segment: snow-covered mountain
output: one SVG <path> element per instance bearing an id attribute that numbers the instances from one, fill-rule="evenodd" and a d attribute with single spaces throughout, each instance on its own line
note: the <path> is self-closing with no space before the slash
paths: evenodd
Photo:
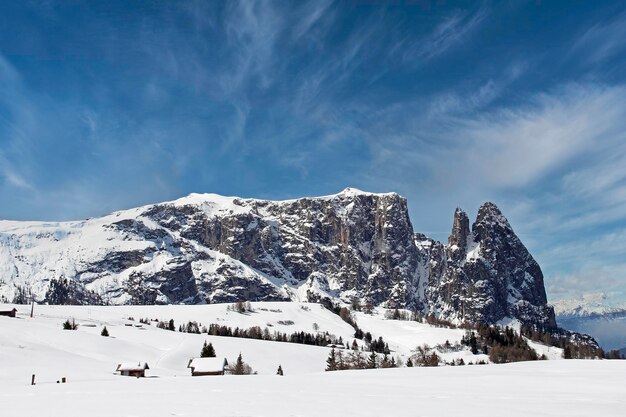
<path id="1" fill-rule="evenodd" d="M 348 302 L 355 298 L 363 303 L 416 309 L 448 319 L 490 322 L 512 319 L 550 329 L 556 326 L 552 308 L 547 305 L 542 271 L 515 234 L 507 220 L 492 202 L 481 206 L 471 230 L 467 216 L 460 208 L 455 212 L 452 232 L 447 245 L 414 232 L 409 217 L 406 199 L 395 193 L 373 194 L 349 188 L 336 195 L 280 201 L 270 201 L 205 194 L 193 194 L 175 201 L 116 212 L 104 217 L 70 222 L 0 222 L 0 296 L 7 301 L 22 301 L 32 295 L 38 301 L 60 304 L 128 304 L 209 303 L 242 300 L 315 300 L 330 298 Z"/>
<path id="2" fill-rule="evenodd" d="M 553 303 L 558 324 L 562 328 L 573 331 L 588 334 L 594 337 L 605 350 L 621 349 L 626 347 L 626 306 L 615 306 L 608 303 L 606 294 L 600 293 L 584 294 L 578 298 L 557 301 Z"/>
<path id="3" fill-rule="evenodd" d="M 604 293 L 590 293 L 585 294 L 578 298 L 561 300 L 552 303 L 556 315 L 561 318 L 572 318 L 577 317 L 581 318 L 585 317 L 622 315 L 626 314 L 626 306 L 612 306 L 608 304 L 607 295 Z"/>

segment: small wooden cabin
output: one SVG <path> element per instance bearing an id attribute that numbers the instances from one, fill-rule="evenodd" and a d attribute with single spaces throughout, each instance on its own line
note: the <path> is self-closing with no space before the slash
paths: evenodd
<path id="1" fill-rule="evenodd" d="M 14 308 L 11 310 L 0 311 L 0 316 L 16 317 L 17 310 L 18 309 Z"/>
<path id="2" fill-rule="evenodd" d="M 120 375 L 124 376 L 145 377 L 145 370 L 150 369 L 147 363 L 143 362 L 127 362 L 118 364 L 116 371 L 120 373 Z"/>
<path id="3" fill-rule="evenodd" d="M 191 375 L 194 376 L 217 375 L 224 375 L 226 368 L 227 370 L 228 363 L 225 358 L 208 357 L 206 358 L 194 358 L 189 360 L 188 366 L 191 370 Z"/>

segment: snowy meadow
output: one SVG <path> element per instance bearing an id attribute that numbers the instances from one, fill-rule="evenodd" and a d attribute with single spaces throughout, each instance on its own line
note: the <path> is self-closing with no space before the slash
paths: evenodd
<path id="1" fill-rule="evenodd" d="M 0 317 L 0 406 L 3 415 L 40 416 L 317 416 L 457 416 L 507 415 L 622 416 L 626 405 L 621 393 L 626 382 L 626 361 L 548 360 L 501 365 L 421 367 L 324 372 L 330 347 L 188 333 L 163 329 L 138 321 L 143 317 L 182 323 L 197 319 L 203 324 L 220 323 L 235 327 L 267 326 L 285 331 L 311 331 L 328 332 L 347 341 L 352 341 L 353 328 L 320 305 L 303 303 L 253 303 L 254 312 L 240 313 L 230 310 L 229 305 L 185 306 L 35 306 L 35 314 L 31 319 L 29 306 L 17 306 L 17 318 Z M 402 362 L 410 355 L 412 348 L 423 343 L 435 344 L 462 338 L 462 330 L 440 328 L 418 323 L 386 319 L 381 315 L 356 316 L 363 329 L 385 337 L 394 355 Z M 213 345 L 217 354 L 233 364 L 239 353 L 257 374 L 192 377 L 187 365 L 190 358 L 197 357 L 205 340 Z M 144 360 L 149 366 L 145 378 L 125 377 L 115 373 L 117 363 Z M 75 330 L 64 330 L 62 323 L 71 318 L 79 327 Z M 469 362 L 472 356 L 470 352 L 457 352 Z M 279 364 L 284 371 L 284 376 L 275 375 Z M 109 337 L 100 334 L 106 325 Z M 31 375 L 35 373 L 35 385 L 31 385 Z"/>

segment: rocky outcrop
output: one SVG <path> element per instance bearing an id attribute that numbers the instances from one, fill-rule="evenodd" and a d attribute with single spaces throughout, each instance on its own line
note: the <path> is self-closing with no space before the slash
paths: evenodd
<path id="1" fill-rule="evenodd" d="M 470 232 L 469 219 L 466 213 L 461 208 L 457 208 L 454 214 L 452 231 L 448 239 L 448 246 L 453 249 L 453 253 L 463 254 L 466 253 L 470 237 Z"/>
<path id="2" fill-rule="evenodd" d="M 495 205 L 487 203 L 482 206 L 470 230 L 468 215 L 460 209 L 455 210 L 452 231 L 447 245 L 414 232 L 409 217 L 406 199 L 394 193 L 376 194 L 347 189 L 337 195 L 282 201 L 272 201 L 194 194 L 176 201 L 133 209 L 82 222 L 26 224 L 15 222 L 0 223 L 0 258 L 10 267 L 0 270 L 0 294 L 9 299 L 17 286 L 30 287 L 36 297 L 73 301 L 83 293 L 110 303 L 206 303 L 242 300 L 316 300 L 330 298 L 348 302 L 354 298 L 376 305 L 410 308 L 433 313 L 448 319 L 494 322 L 508 318 L 547 327 L 554 326 L 554 314 L 547 305 L 541 270 Z M 71 298 L 57 288 L 50 292 L 50 283 L 61 278 L 71 279 Z"/>
<path id="3" fill-rule="evenodd" d="M 452 230 L 447 247 L 430 253 L 426 260 L 433 265 L 438 265 L 438 269 L 428 274 L 429 284 L 425 290 L 424 307 L 432 312 L 448 317 L 475 322 L 495 323 L 507 319 L 516 319 L 527 325 L 532 325 L 544 329 L 555 329 L 556 325 L 553 309 L 547 304 L 542 272 L 539 266 L 515 234 L 512 228 L 495 204 L 488 202 L 481 206 L 470 233 L 467 215 L 459 209 L 455 212 Z"/>

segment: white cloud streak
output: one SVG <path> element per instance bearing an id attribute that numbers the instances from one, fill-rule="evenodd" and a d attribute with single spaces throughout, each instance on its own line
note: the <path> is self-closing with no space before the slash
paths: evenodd
<path id="1" fill-rule="evenodd" d="M 626 45 L 623 40 L 626 39 L 626 12 L 624 12 L 607 21 L 600 22 L 595 24 L 585 31 L 576 41 L 573 45 L 571 52 L 575 54 L 582 54 L 588 62 L 596 64 L 619 54 L 626 49 Z"/>
<path id="2" fill-rule="evenodd" d="M 471 33 L 478 28 L 481 23 L 488 15 L 487 9 L 482 8 L 475 12 L 457 11 L 453 13 L 435 27 L 432 33 L 425 38 L 414 41 L 409 41 L 405 38 L 401 48 L 397 47 L 395 50 L 402 53 L 403 60 L 407 62 L 426 62 L 444 53 L 453 47 L 467 41 Z"/>

